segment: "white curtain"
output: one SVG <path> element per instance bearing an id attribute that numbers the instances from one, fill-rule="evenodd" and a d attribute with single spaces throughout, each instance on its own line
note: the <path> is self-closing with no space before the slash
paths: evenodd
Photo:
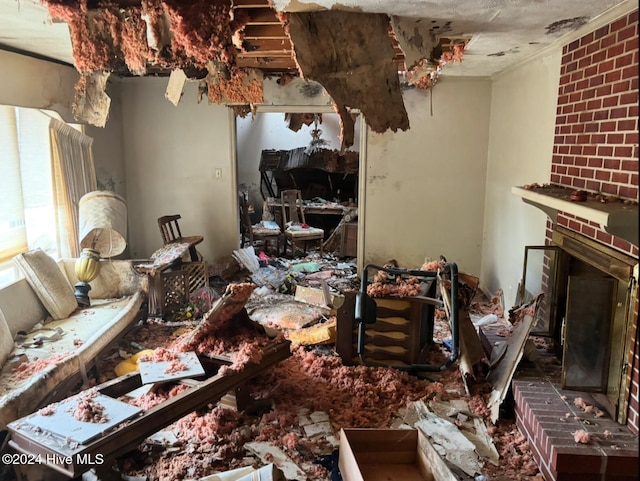
<path id="1" fill-rule="evenodd" d="M 79 200 L 84 194 L 97 190 L 97 184 L 92 151 L 92 145 L 93 139 L 65 123 L 55 119 L 51 119 L 50 126 L 54 202 L 56 215 L 57 239 L 61 257 L 78 257 L 80 253 L 78 212 Z"/>
<path id="2" fill-rule="evenodd" d="M 0 221 L 0 263 L 9 260 L 19 253 L 28 249 L 26 232 L 19 147 L 15 109 L 8 106 L 0 106 L 0 172 L 0 194 L 1 198 Z"/>

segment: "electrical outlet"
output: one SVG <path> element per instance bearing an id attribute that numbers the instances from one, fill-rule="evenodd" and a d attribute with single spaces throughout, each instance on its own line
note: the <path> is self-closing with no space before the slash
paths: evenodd
<path id="1" fill-rule="evenodd" d="M 216 168 L 215 171 L 215 178 L 220 179 L 222 178 L 222 169 L 220 168 Z"/>

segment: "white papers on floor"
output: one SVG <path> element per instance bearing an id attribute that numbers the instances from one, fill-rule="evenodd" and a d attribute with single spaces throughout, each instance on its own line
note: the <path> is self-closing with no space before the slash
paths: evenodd
<path id="1" fill-rule="evenodd" d="M 464 407 L 454 405 L 448 408 L 449 412 L 445 413 L 438 409 L 438 414 L 429 409 L 426 404 L 421 401 L 417 401 L 408 407 L 404 420 L 405 424 L 421 430 L 429 439 L 433 446 L 442 457 L 462 470 L 471 477 L 480 473 L 483 465 L 481 457 L 497 465 L 499 455 L 481 419 L 464 414 Z M 466 421 L 476 428 L 474 433 L 463 432 L 452 422 L 446 419 L 450 415 L 469 417 Z"/>
<path id="2" fill-rule="evenodd" d="M 207 476 L 199 479 L 199 481 L 286 481 L 284 475 L 277 467 L 272 464 L 268 464 L 258 469 L 249 466 L 235 469 Z"/>
<path id="3" fill-rule="evenodd" d="M 307 477 L 305 473 L 288 457 L 284 451 L 277 447 L 272 445 L 268 442 L 251 442 L 244 445 L 246 448 L 260 458 L 262 462 L 266 463 L 270 461 L 278 467 L 282 472 L 287 480 L 307 481 Z"/>

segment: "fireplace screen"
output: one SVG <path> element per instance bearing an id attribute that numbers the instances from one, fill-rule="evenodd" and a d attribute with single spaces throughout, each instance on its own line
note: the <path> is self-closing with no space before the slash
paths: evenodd
<path id="1" fill-rule="evenodd" d="M 599 277 L 578 275 L 568 277 L 566 311 L 563 328 L 563 357 L 562 384 L 563 388 L 600 392 L 606 392 L 610 357 L 610 340 L 617 280 L 609 276 Z"/>
<path id="2" fill-rule="evenodd" d="M 557 294 L 557 281 L 560 250 L 556 247 L 548 246 L 526 246 L 522 281 L 519 288 L 517 305 L 528 304 L 537 296 L 541 296 L 535 316 L 535 320 L 531 335 L 548 336 L 554 336 L 555 326 Z"/>

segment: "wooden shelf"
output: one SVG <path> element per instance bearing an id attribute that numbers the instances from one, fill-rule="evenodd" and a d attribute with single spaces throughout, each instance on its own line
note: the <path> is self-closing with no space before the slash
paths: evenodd
<path id="1" fill-rule="evenodd" d="M 637 204 L 626 204 L 621 201 L 603 203 L 596 199 L 596 195 L 590 194 L 585 202 L 571 201 L 570 196 L 574 189 L 557 186 L 547 186 L 531 189 L 526 189 L 520 186 L 514 186 L 511 192 L 521 197 L 524 202 L 533 205 L 546 213 L 555 224 L 557 220 L 557 212 L 563 212 L 599 224 L 605 231 L 628 241 L 634 245 L 638 246 L 639 211 Z"/>

